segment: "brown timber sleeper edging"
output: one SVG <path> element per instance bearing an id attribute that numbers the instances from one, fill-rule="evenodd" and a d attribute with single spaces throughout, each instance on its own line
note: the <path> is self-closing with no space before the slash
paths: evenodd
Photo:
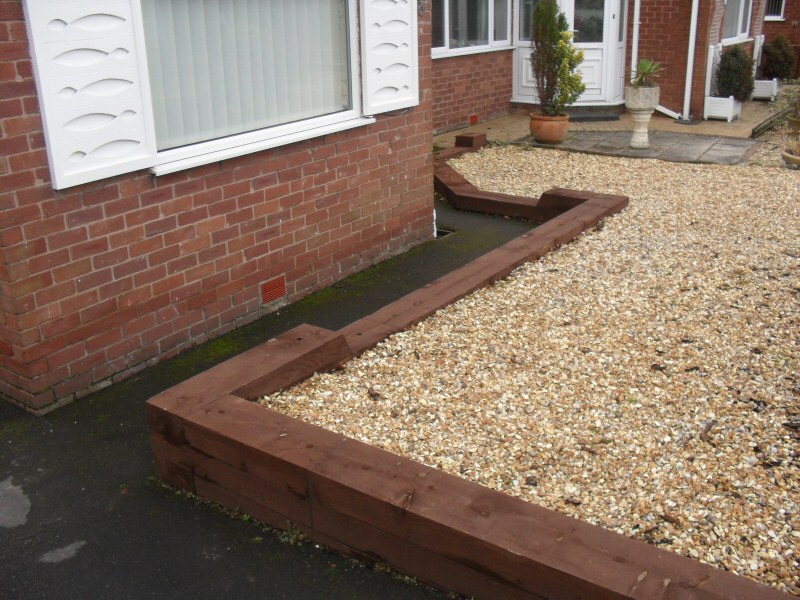
<path id="1" fill-rule="evenodd" d="M 479 192 L 447 171 L 442 176 L 458 188 L 450 202 L 472 202 L 476 210 L 489 209 L 561 212 L 542 226 L 337 332 L 304 324 L 153 397 L 146 406 L 158 473 L 169 484 L 247 513 L 265 523 L 285 529 L 290 521 L 317 541 L 352 556 L 388 563 L 435 586 L 484 599 L 765 599 L 790 597 L 772 588 L 498 492 L 254 404 L 250 399 L 287 387 L 317 372 L 333 368 L 471 291 L 503 277 L 521 263 L 536 258 L 625 206 L 627 198 L 553 189 L 540 199 L 504 198 Z"/>

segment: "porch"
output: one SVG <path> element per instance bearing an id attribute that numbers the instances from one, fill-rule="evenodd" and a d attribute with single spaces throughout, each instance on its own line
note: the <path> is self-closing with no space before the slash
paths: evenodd
<path id="1" fill-rule="evenodd" d="M 757 144 L 753 137 L 764 131 L 779 114 L 773 104 L 761 101 L 751 101 L 744 104 L 741 117 L 733 122 L 717 120 L 699 121 L 693 124 L 682 124 L 672 119 L 656 113 L 650 121 L 650 148 L 645 150 L 633 150 L 628 145 L 633 125 L 630 113 L 622 113 L 617 120 L 571 122 L 567 140 L 557 147 L 562 149 L 612 155 L 661 159 L 679 162 L 697 162 L 721 164 L 734 164 L 742 161 Z M 457 135 L 468 133 L 485 133 L 489 142 L 533 142 L 529 132 L 528 116 L 524 114 L 510 114 L 464 129 L 447 132 L 434 137 L 435 148 L 453 147 Z"/>

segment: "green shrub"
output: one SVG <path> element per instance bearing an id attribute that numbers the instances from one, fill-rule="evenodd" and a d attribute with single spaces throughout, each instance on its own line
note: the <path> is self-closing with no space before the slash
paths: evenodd
<path id="1" fill-rule="evenodd" d="M 563 113 L 565 108 L 575 102 L 586 88 L 577 69 L 583 59 L 583 51 L 576 48 L 572 42 L 572 34 L 564 14 L 560 11 L 556 0 L 539 0 L 533 11 L 531 53 L 530 58 L 540 104 L 543 114 L 547 116 L 555 116 Z"/>
<path id="2" fill-rule="evenodd" d="M 750 99 L 754 88 L 753 59 L 739 46 L 732 46 L 725 51 L 721 57 L 717 75 L 717 88 L 718 96 L 723 97 L 733 96 L 735 99 L 743 102 Z"/>
<path id="3" fill-rule="evenodd" d="M 650 59 L 641 57 L 638 61 L 636 71 L 632 74 L 631 85 L 635 87 L 656 87 L 655 79 L 662 70 L 661 64 Z"/>
<path id="4" fill-rule="evenodd" d="M 781 80 L 789 79 L 793 71 L 795 60 L 794 52 L 787 39 L 782 35 L 768 42 L 763 47 L 762 53 L 761 76 L 765 79 L 770 79 L 777 78 Z"/>

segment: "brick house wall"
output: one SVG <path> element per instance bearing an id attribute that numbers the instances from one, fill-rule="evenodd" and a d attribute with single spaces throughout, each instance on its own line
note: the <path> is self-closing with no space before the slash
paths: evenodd
<path id="1" fill-rule="evenodd" d="M 787 38 L 792 45 L 800 45 L 800 2 L 797 0 L 786 0 L 785 4 L 783 20 L 770 20 L 764 22 L 764 32 L 769 40 L 782 35 Z"/>
<path id="2" fill-rule="evenodd" d="M 433 130 L 438 133 L 470 125 L 471 119 L 481 122 L 493 117 L 509 113 L 511 108 L 510 101 L 512 90 L 513 49 L 468 55 L 440 58 L 433 60 Z"/>
<path id="3" fill-rule="evenodd" d="M 661 88 L 660 104 L 679 113 L 683 105 L 686 68 L 686 55 L 688 47 L 691 10 L 691 0 L 642 0 L 639 36 L 639 57 L 649 58 L 660 63 L 663 69 L 658 81 Z M 631 0 L 628 10 L 629 19 L 628 26 L 628 44 L 627 57 L 631 56 L 631 49 L 633 26 L 634 4 Z"/>
<path id="4" fill-rule="evenodd" d="M 289 302 L 432 237 L 432 117 L 430 13 L 421 18 L 419 55 L 421 104 L 413 109 L 376 117 L 376 124 L 159 177 L 142 170 L 58 192 L 51 185 L 21 0 L 0 0 L 0 327 L 0 394 L 32 411 L 42 412 L 126 377 L 154 363 L 253 320 L 273 308 L 262 308 L 258 282 L 285 275 Z"/>
<path id="5" fill-rule="evenodd" d="M 786 37 L 795 52 L 795 64 L 794 77 L 800 77 L 800 0 L 786 0 L 784 11 L 784 19 L 779 21 L 764 21 L 763 26 L 763 31 L 766 36 L 767 41 L 773 40 L 777 37 L 782 36 Z"/>
<path id="6" fill-rule="evenodd" d="M 661 105 L 677 112 L 683 112 L 692 0 L 642 0 L 641 5 L 639 56 L 650 58 L 660 63 L 663 69 L 659 82 L 661 89 Z M 700 1 L 690 105 L 691 116 L 696 120 L 702 118 L 705 89 L 706 69 L 709 45 L 717 43 L 721 40 L 724 0 Z M 751 21 L 751 35 L 760 35 L 762 27 L 765 0 L 754 0 Z M 634 1 L 630 0 L 628 8 L 628 38 L 627 57 L 631 55 Z M 748 51 L 752 52 L 752 44 L 747 44 Z"/>

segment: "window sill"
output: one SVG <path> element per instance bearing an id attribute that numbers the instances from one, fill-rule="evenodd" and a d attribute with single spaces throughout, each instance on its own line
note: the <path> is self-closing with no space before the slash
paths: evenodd
<path id="1" fill-rule="evenodd" d="M 721 44 L 724 46 L 730 46 L 752 42 L 755 38 L 747 36 L 749 37 L 746 37 L 729 38 L 721 40 Z"/>
<path id="2" fill-rule="evenodd" d="M 484 53 L 513 50 L 515 46 L 509 45 L 492 47 L 486 46 L 463 48 L 451 50 L 433 50 L 431 56 L 433 60 Z"/>
<path id="3" fill-rule="evenodd" d="M 173 151 L 164 151 L 157 156 L 158 163 L 149 170 L 156 176 L 164 175 L 244 155 L 295 143 L 375 123 L 376 118 L 364 116 L 306 130 L 273 137 L 228 148 L 200 154 L 185 158 L 175 159 Z"/>
<path id="4" fill-rule="evenodd" d="M 767 22 L 785 22 L 786 18 L 782 16 L 765 16 L 764 21 Z"/>

